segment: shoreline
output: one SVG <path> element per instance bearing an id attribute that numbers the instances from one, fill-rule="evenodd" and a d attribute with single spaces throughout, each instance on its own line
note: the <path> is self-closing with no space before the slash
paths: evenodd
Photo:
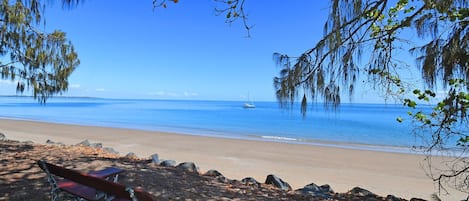
<path id="1" fill-rule="evenodd" d="M 431 194 L 437 191 L 431 179 L 427 177 L 421 167 L 424 156 L 413 154 L 384 152 L 365 150 L 348 149 L 333 147 L 276 142 L 220 138 L 172 133 L 92 126 L 81 126 L 21 120 L 0 119 L 0 132 L 4 133 L 8 139 L 34 142 L 44 144 L 48 139 L 57 142 L 73 145 L 87 139 L 93 142 L 102 142 L 104 147 L 112 147 L 122 155 L 132 151 L 141 158 L 147 158 L 156 152 L 160 158 L 175 160 L 179 162 L 194 162 L 200 169 L 201 174 L 211 169 L 216 169 L 228 178 L 241 180 L 246 177 L 252 177 L 262 183 L 268 174 L 274 174 L 288 182 L 295 190 L 313 182 L 319 185 L 328 184 L 336 191 L 345 192 L 356 186 L 362 187 L 380 195 L 386 195 L 390 194 L 407 199 L 414 197 L 429 199 Z M 451 196 L 440 197 L 444 200 L 460 200 L 465 195 L 457 192 L 452 192 Z"/>
<path id="2" fill-rule="evenodd" d="M 419 155 L 424 155 L 423 151 L 415 151 L 412 147 L 406 146 L 382 145 L 361 143 L 357 143 L 341 141 L 313 140 L 307 140 L 292 138 L 277 136 L 268 136 L 248 134 L 246 135 L 223 135 L 217 132 L 211 132 L 211 134 L 204 134 L 200 132 L 195 132 L 187 131 L 187 129 L 175 129 L 166 131 L 164 130 L 156 130 L 141 128 L 122 127 L 96 124 L 97 125 L 67 123 L 48 121 L 42 121 L 34 119 L 27 119 L 6 117 L 0 116 L 0 121 L 4 120 L 21 121 L 42 123 L 49 124 L 56 124 L 74 126 L 76 126 L 106 128 L 117 129 L 132 130 L 146 132 L 151 132 L 171 134 L 180 135 L 195 136 L 226 139 L 239 140 L 282 143 L 303 145 L 336 148 L 378 152 L 397 153 Z"/>

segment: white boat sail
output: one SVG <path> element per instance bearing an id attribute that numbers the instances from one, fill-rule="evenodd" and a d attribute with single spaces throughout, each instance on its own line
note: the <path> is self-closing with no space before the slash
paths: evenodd
<path id="1" fill-rule="evenodd" d="M 252 101 L 250 100 L 250 96 L 248 92 L 248 102 L 246 102 L 243 104 L 243 108 L 255 108 L 256 107 Z"/>

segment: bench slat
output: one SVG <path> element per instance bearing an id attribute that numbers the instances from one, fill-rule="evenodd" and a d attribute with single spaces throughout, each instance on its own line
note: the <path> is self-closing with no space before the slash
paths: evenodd
<path id="1" fill-rule="evenodd" d="M 118 168 L 113 167 L 109 167 L 102 170 L 96 171 L 92 171 L 87 174 L 94 177 L 102 178 L 105 178 L 113 176 L 123 172 L 123 170 Z"/>
<path id="2" fill-rule="evenodd" d="M 79 184 L 75 182 L 69 181 L 62 181 L 58 183 L 58 187 L 62 190 L 73 195 L 83 198 L 87 200 L 96 200 L 96 196 L 97 192 L 95 189 Z"/>

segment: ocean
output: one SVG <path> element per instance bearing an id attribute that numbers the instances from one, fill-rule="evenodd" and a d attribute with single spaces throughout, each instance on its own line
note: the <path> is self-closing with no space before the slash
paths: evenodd
<path id="1" fill-rule="evenodd" d="M 401 124 L 396 121 L 397 116 L 406 117 L 408 109 L 401 105 L 389 104 L 343 104 L 336 110 L 325 110 L 322 104 L 317 104 L 308 109 L 307 116 L 303 117 L 297 107 L 289 110 L 279 108 L 278 102 L 255 102 L 256 108 L 246 109 L 242 107 L 243 102 L 237 101 L 164 100 L 120 99 L 86 98 L 68 98 L 56 97 L 48 100 L 46 104 L 42 105 L 30 97 L 0 97 L 0 117 L 4 118 L 59 123 L 135 129 L 155 131 L 173 132 L 183 134 L 255 140 L 276 141 L 291 143 L 312 144 L 328 146 L 349 146 L 380 150 L 384 149 L 394 151 L 422 145 L 421 140 L 413 134 L 414 128 L 408 120 Z"/>

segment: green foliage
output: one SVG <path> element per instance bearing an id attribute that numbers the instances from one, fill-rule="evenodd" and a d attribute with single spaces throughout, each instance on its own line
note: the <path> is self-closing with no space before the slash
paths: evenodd
<path id="1" fill-rule="evenodd" d="M 17 92 L 23 93 L 26 90 L 31 90 L 34 96 L 42 103 L 46 101 L 48 97 L 66 91 L 68 87 L 68 78 L 80 62 L 72 44 L 67 40 L 64 32 L 56 30 L 51 33 L 46 33 L 42 32 L 37 28 L 43 21 L 42 16 L 45 5 L 40 0 L 19 0 L 13 3 L 5 0 L 0 5 L 0 55 L 2 59 L 0 62 L 1 79 L 8 79 L 17 82 Z M 64 5 L 71 5 L 78 2 L 73 0 L 63 1 Z"/>
<path id="2" fill-rule="evenodd" d="M 277 98 L 282 106 L 288 106 L 301 98 L 302 112 L 306 116 L 306 104 L 310 101 L 323 100 L 327 106 L 338 107 L 343 95 L 353 96 L 357 78 L 363 71 L 374 88 L 382 91 L 387 95 L 402 101 L 403 105 L 410 108 L 408 115 L 415 124 L 428 132 L 424 138 L 430 142 L 427 148 L 430 154 L 434 149 L 442 150 L 456 146 L 467 152 L 469 125 L 467 110 L 469 101 L 469 17 L 468 0 L 433 0 L 417 1 L 399 0 L 395 1 L 379 0 L 332 0 L 328 19 L 324 26 L 324 36 L 315 46 L 296 57 L 278 53 L 274 53 L 274 59 L 281 70 L 278 77 L 274 79 Z M 402 49 L 407 47 L 417 63 L 425 86 L 415 87 L 414 80 L 402 78 L 401 72 L 408 71 L 408 61 L 400 61 L 397 55 L 402 53 Z M 451 164 L 453 174 L 440 174 L 436 181 L 440 184 L 442 178 L 463 178 L 455 183 L 460 190 L 467 191 L 469 187 L 468 178 L 469 161 L 465 158 L 461 158 L 462 164 Z M 423 45 L 412 44 L 406 37 L 413 33 L 418 36 Z M 443 97 L 436 97 L 437 86 L 448 92 Z M 438 102 L 431 110 L 421 108 L 420 105 L 431 105 Z M 361 63 L 362 55 L 367 55 L 366 61 Z M 402 123 L 405 118 L 399 117 L 395 120 Z M 456 142 L 449 140 L 455 138 L 460 139 Z"/>

